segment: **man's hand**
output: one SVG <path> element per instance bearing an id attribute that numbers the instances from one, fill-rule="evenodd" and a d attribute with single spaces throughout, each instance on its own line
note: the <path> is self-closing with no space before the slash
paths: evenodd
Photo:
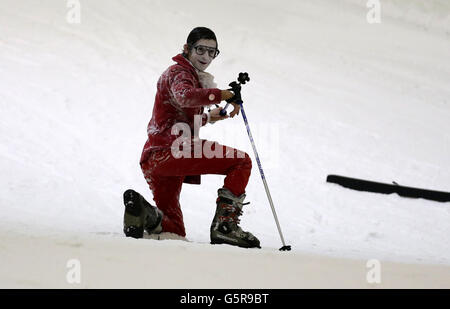
<path id="1" fill-rule="evenodd" d="M 234 93 L 228 90 L 221 90 L 221 99 L 222 101 L 227 100 L 228 100 L 234 97 Z"/>

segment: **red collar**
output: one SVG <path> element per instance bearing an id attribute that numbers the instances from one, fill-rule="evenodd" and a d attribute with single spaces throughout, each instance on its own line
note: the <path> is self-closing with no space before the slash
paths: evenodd
<path id="1" fill-rule="evenodd" d="M 171 59 L 176 62 L 180 65 L 186 68 L 192 70 L 195 74 L 196 72 L 196 71 L 192 64 L 181 54 L 178 54 Z"/>

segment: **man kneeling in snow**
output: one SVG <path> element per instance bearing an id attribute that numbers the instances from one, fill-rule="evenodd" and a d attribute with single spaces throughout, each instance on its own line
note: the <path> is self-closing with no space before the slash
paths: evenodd
<path id="1" fill-rule="evenodd" d="M 234 94 L 230 91 L 217 89 L 213 76 L 204 71 L 219 54 L 217 40 L 214 32 L 207 28 L 197 27 L 191 31 L 183 48 L 183 53 L 172 58 L 176 63 L 168 68 L 159 79 L 152 117 L 148 125 L 148 139 L 144 147 L 140 162 L 141 168 L 153 195 L 157 207 L 151 206 L 139 193 L 128 189 L 124 194 L 125 211 L 124 222 L 124 232 L 127 236 L 142 238 L 144 229 L 150 234 L 169 232 L 177 234 L 183 237 L 186 235 L 179 198 L 183 183 L 200 184 L 200 174 L 215 174 L 226 175 L 223 187 L 219 189 L 216 204 L 216 212 L 210 228 L 211 244 L 229 244 L 247 248 L 260 247 L 260 242 L 254 235 L 241 229 L 239 224 L 245 197 L 245 190 L 251 173 L 252 163 L 250 158 L 247 154 L 236 149 L 196 138 L 194 133 L 195 119 L 201 118 L 201 126 L 229 118 L 228 116 L 220 116 L 220 108 L 215 108 L 204 114 L 204 108 L 233 98 Z M 191 155 L 179 155 L 180 130 L 173 130 L 178 124 L 182 124 L 191 130 L 188 138 L 182 143 Z M 197 149 L 209 148 L 216 154 L 223 154 L 212 156 L 198 155 Z M 233 103 L 234 109 L 230 114 L 231 119 L 240 112 L 240 105 Z"/>

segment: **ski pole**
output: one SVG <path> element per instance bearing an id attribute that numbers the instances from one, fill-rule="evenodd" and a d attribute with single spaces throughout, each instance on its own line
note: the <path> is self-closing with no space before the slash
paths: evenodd
<path id="1" fill-rule="evenodd" d="M 292 246 L 286 244 L 283 236 L 278 218 L 275 209 L 271 195 L 268 186 L 262 167 L 258 153 L 251 133 L 247 118 L 244 109 L 242 102 L 240 104 L 242 114 L 246 127 L 247 131 L 255 156 L 258 166 L 259 170 L 264 186 L 272 211 L 279 233 L 283 246 L 278 250 L 283 251 L 290 251 Z"/>
<path id="2" fill-rule="evenodd" d="M 269 189 L 263 170 L 261 163 L 251 131 L 249 125 L 247 117 L 243 106 L 243 102 L 240 93 L 241 85 L 250 80 L 247 73 L 240 73 L 238 78 L 239 84 L 237 84 L 234 82 L 230 84 L 235 94 L 236 104 L 237 102 L 240 106 L 243 118 L 250 141 L 253 149 L 260 173 L 264 186 L 272 211 L 278 230 L 283 246 L 278 250 L 283 251 L 291 251 L 291 245 L 286 245 L 281 229 L 279 221 L 277 215 Z M 224 110 L 226 115 L 226 108 L 222 109 Z"/>

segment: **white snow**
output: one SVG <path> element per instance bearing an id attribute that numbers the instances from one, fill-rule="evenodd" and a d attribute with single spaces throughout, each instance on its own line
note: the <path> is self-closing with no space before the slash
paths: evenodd
<path id="1" fill-rule="evenodd" d="M 369 24 L 365 18 L 370 9 L 363 0 L 275 1 L 264 0 L 223 2 L 194 0 L 189 1 L 109 0 L 81 1 L 81 24 L 69 24 L 67 1 L 1 0 L 0 5 L 0 208 L 0 261 L 0 287 L 36 287 L 59 286 L 64 281 L 66 260 L 78 253 L 98 266 L 108 260 L 120 276 L 127 276 L 126 265 L 147 255 L 160 257 L 151 264 L 163 264 L 172 256 L 187 256 L 184 269 L 200 267 L 209 259 L 232 256 L 236 264 L 254 261 L 258 266 L 244 274 L 251 276 L 263 269 L 275 273 L 269 261 L 283 262 L 287 268 L 299 261 L 316 264 L 317 287 L 326 274 L 319 266 L 328 261 L 358 261 L 363 269 L 367 259 L 378 259 L 385 265 L 414 264 L 421 269 L 437 263 L 444 280 L 441 285 L 450 287 L 450 204 L 349 190 L 324 182 L 329 173 L 450 192 L 450 5 L 447 0 L 381 1 L 381 24 Z M 223 90 L 242 71 L 249 72 L 251 80 L 243 89 L 244 104 L 286 241 L 294 250 L 289 253 L 277 253 L 281 243 L 255 161 L 247 193 L 250 204 L 245 210 L 241 225 L 259 237 L 264 249 L 259 251 L 207 245 L 217 189 L 222 186 L 223 176 L 203 176 L 201 186 L 184 185 L 181 200 L 189 242 L 170 240 L 133 240 L 122 237 L 122 191 L 132 187 L 152 202 L 152 197 L 138 165 L 152 109 L 158 76 L 172 63 L 171 57 L 180 52 L 189 31 L 200 24 L 212 28 L 218 37 L 221 53 L 208 69 Z M 201 136 L 253 153 L 241 117 L 202 128 Z M 49 272 L 45 280 L 38 271 L 32 275 L 22 263 L 35 263 L 19 256 L 30 250 L 35 253 L 40 272 L 53 267 L 52 256 L 58 257 L 64 270 Z M 96 272 L 83 287 L 119 286 L 123 280 Z M 194 286 L 203 286 L 218 275 L 212 266 Z M 258 276 L 247 283 L 249 287 L 271 286 Z M 306 286 L 303 276 L 297 275 L 290 282 L 291 287 Z M 417 282 L 426 284 L 429 274 L 413 276 Z M 96 251 L 82 250 L 97 247 L 103 259 L 95 259 Z M 230 286 L 231 278 L 223 278 L 224 286 Z"/>

